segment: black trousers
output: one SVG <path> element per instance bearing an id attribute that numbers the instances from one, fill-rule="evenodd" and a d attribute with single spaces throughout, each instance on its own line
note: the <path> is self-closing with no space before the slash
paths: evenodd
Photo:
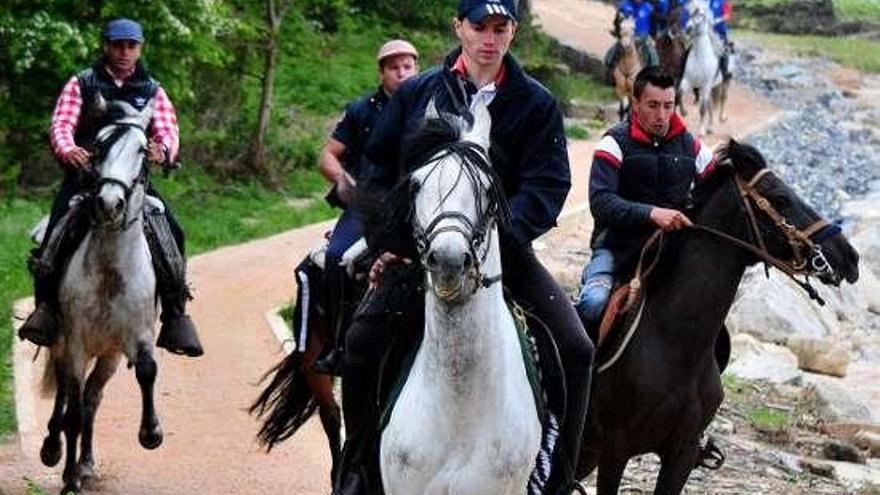
<path id="1" fill-rule="evenodd" d="M 567 386 L 567 398 L 558 452 L 548 487 L 558 487 L 570 481 L 577 464 L 588 403 L 594 347 L 587 335 L 568 297 L 537 258 L 531 247 L 505 242 L 502 246 L 502 260 L 503 282 L 518 303 L 546 324 L 558 347 Z M 347 450 L 363 449 L 360 455 L 349 451 L 347 461 L 368 463 L 375 460 L 362 458 L 376 453 L 375 440 L 379 414 L 376 390 L 381 361 L 394 336 L 395 329 L 404 327 L 394 323 L 394 319 L 407 318 L 407 311 L 421 310 L 423 306 L 410 302 L 409 307 L 390 308 L 384 313 L 359 312 L 347 334 L 345 366 L 343 377 L 343 399 L 346 427 L 349 437 Z M 538 339 L 539 346 L 548 344 Z"/>
<path id="2" fill-rule="evenodd" d="M 34 287 L 35 299 L 37 303 L 46 302 L 53 304 L 57 304 L 57 292 L 61 274 L 61 269 L 76 250 L 89 228 L 87 215 L 80 215 L 69 227 L 53 265 L 56 269 L 51 273 L 35 276 L 34 281 Z M 70 209 L 70 202 L 73 197 L 94 187 L 96 183 L 96 176 L 77 169 L 65 167 L 65 175 L 51 207 L 50 216 L 41 246 L 32 252 L 32 256 L 39 257 L 58 222 Z M 166 203 L 152 185 L 148 184 L 146 193 L 163 201 L 165 214 L 176 243 L 181 255 L 185 257 L 185 235 L 179 224 Z"/>

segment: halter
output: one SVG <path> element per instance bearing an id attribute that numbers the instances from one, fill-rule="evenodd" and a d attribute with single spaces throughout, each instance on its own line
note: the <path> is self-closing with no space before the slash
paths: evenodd
<path id="1" fill-rule="evenodd" d="M 781 215 L 763 195 L 755 187 L 765 177 L 773 174 L 771 170 L 765 168 L 760 171 L 748 183 L 736 175 L 736 184 L 748 219 L 750 236 L 753 242 L 748 242 L 711 227 L 695 223 L 690 228 L 708 233 L 750 252 L 768 265 L 775 267 L 787 275 L 821 305 L 826 304 L 808 279 L 810 275 L 835 275 L 820 245 L 825 240 L 841 232 L 840 227 L 821 218 L 803 229 L 796 228 L 785 216 Z M 648 276 L 658 262 L 665 232 L 659 229 L 648 239 L 641 252 L 634 276 L 629 283 L 629 291 L 623 312 L 631 308 L 637 299 L 644 279 Z M 771 219 L 779 230 L 784 234 L 793 251 L 793 258 L 789 260 L 782 260 L 772 255 L 767 249 L 759 228 L 757 219 L 749 199 Z M 646 256 L 657 242 L 660 246 L 655 252 L 654 259 L 645 267 Z M 804 257 L 805 252 L 809 252 L 809 261 Z M 797 275 L 803 276 L 805 280 L 798 280 Z"/>
<path id="2" fill-rule="evenodd" d="M 486 288 L 501 280 L 502 275 L 484 276 L 480 269 L 488 256 L 490 243 L 487 241 L 503 210 L 498 201 L 490 193 L 485 211 L 481 213 L 482 198 L 477 194 L 477 222 L 473 221 L 461 212 L 453 211 L 442 212 L 433 217 L 426 228 L 422 228 L 413 215 L 414 238 L 423 266 L 427 267 L 427 254 L 429 246 L 438 235 L 445 232 L 453 232 L 462 235 L 467 243 L 469 252 L 474 261 L 468 277 L 474 282 L 471 294 L 481 287 Z M 491 183 L 488 189 L 490 190 L 499 183 L 497 178 L 490 166 L 485 152 L 478 144 L 467 142 L 457 142 L 442 147 L 439 152 L 425 162 L 424 166 L 434 163 L 434 168 L 429 171 L 428 176 L 437 170 L 437 162 L 453 153 L 461 156 L 462 170 L 474 188 L 479 187 L 479 179 L 474 172 L 481 171 L 488 175 Z M 453 220 L 454 223 L 438 227 L 439 223 L 445 220 Z M 439 201 L 441 205 L 445 197 Z"/>
<path id="3" fill-rule="evenodd" d="M 96 143 L 97 151 L 95 159 L 100 164 L 114 144 L 123 136 L 131 130 L 137 130 L 146 137 L 146 129 L 142 125 L 133 122 L 121 121 L 109 124 L 115 128 L 107 138 L 100 140 Z M 97 198 L 101 188 L 108 183 L 120 186 L 124 192 L 124 198 L 127 203 L 136 185 L 145 185 L 147 181 L 148 169 L 142 160 L 138 174 L 130 183 L 116 177 L 109 177 L 99 176 L 95 183 L 94 189 L 92 193 L 93 199 Z M 128 229 L 137 221 L 138 217 L 128 219 L 128 208 L 123 214 L 123 220 L 119 226 L 112 228 L 92 222 L 92 227 L 99 227 L 106 230 L 122 232 Z M 143 153 L 147 150 L 142 147 L 139 152 Z"/>
<path id="4" fill-rule="evenodd" d="M 695 224 L 693 228 L 707 232 L 727 240 L 751 252 L 767 264 L 775 267 L 787 275 L 821 305 L 825 302 L 810 283 L 809 275 L 825 275 L 833 277 L 834 272 L 819 243 L 841 232 L 840 227 L 821 218 L 804 228 L 798 228 L 788 219 L 777 211 L 768 199 L 758 191 L 757 186 L 765 177 L 775 176 L 770 169 L 765 168 L 759 171 L 747 182 L 738 175 L 735 176 L 737 187 L 745 209 L 750 229 L 750 235 L 757 245 L 746 242 L 710 227 Z M 757 218 L 752 207 L 752 202 L 772 220 L 774 224 L 786 238 L 792 250 L 793 256 L 791 260 L 781 260 L 770 254 L 759 228 Z M 796 275 L 802 275 L 805 280 L 799 280 Z"/>

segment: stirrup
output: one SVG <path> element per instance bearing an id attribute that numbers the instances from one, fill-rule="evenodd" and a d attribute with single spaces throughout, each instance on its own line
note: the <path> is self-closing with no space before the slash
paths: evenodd
<path id="1" fill-rule="evenodd" d="M 717 446 L 712 438 L 708 437 L 705 445 L 700 448 L 698 461 L 696 465 L 710 470 L 718 470 L 724 464 L 726 457 L 723 451 Z"/>

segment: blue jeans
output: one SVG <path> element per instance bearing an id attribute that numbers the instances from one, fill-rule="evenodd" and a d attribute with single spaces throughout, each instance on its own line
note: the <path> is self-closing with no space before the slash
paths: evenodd
<path id="1" fill-rule="evenodd" d="M 582 277 L 582 286 L 578 298 L 577 309 L 581 316 L 588 322 L 598 324 L 601 320 L 606 305 L 609 298 L 614 281 L 614 257 L 610 250 L 600 248 L 593 251 L 590 261 L 584 269 Z"/>
<path id="2" fill-rule="evenodd" d="M 326 254 L 325 269 L 327 271 L 342 270 L 339 264 L 344 254 L 357 240 L 363 236 L 363 224 L 359 213 L 354 208 L 349 207 L 342 214 L 335 225 L 328 243 Z"/>

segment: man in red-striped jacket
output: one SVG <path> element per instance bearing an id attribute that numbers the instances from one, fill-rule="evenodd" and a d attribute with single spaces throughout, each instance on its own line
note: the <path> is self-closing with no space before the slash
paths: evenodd
<path id="1" fill-rule="evenodd" d="M 79 73 L 66 83 L 56 103 L 50 130 L 51 145 L 64 173 L 64 178 L 53 204 L 49 223 L 40 247 L 33 251 L 29 264 L 34 277 L 36 308 L 19 330 L 19 336 L 39 345 L 50 346 L 57 337 L 58 286 L 64 265 L 80 243 L 87 229 L 87 219 L 79 212 L 71 212 L 71 200 L 94 185 L 95 177 L 91 172 L 95 139 L 99 130 L 110 122 L 111 117 L 94 111 L 99 94 L 106 101 L 124 101 L 140 111 L 152 104 L 154 109 L 148 130 L 149 140 L 146 155 L 147 162 L 169 165 L 176 161 L 179 144 L 179 132 L 175 110 L 166 92 L 147 72 L 140 60 L 144 38 L 141 26 L 130 19 L 116 19 L 108 22 L 103 31 L 103 55 L 94 66 Z M 167 270 L 157 270 L 157 287 L 162 305 L 162 325 L 157 345 L 177 354 L 198 356 L 203 353 L 193 321 L 185 314 L 185 303 L 189 297 L 184 271 L 180 270 L 181 280 L 165 280 Z M 184 263 L 184 234 L 166 204 L 164 214 L 150 220 L 162 223 L 156 229 L 171 233 L 177 252 L 165 252 L 161 242 L 150 244 L 154 264 Z M 147 195 L 160 198 L 150 184 Z"/>
<path id="2" fill-rule="evenodd" d="M 577 309 L 584 326 L 592 333 L 597 329 L 614 282 L 618 277 L 628 277 L 634 269 L 639 252 L 649 236 L 658 228 L 668 231 L 680 230 L 692 224 L 684 211 L 689 204 L 692 185 L 712 172 L 716 163 L 713 153 L 686 129 L 684 121 L 674 112 L 675 92 L 674 79 L 656 67 L 649 67 L 638 73 L 634 83 L 634 100 L 630 116 L 607 131 L 598 144 L 594 154 L 589 185 L 589 201 L 594 220 L 594 227 L 591 242 L 592 256 L 584 271 Z"/>

